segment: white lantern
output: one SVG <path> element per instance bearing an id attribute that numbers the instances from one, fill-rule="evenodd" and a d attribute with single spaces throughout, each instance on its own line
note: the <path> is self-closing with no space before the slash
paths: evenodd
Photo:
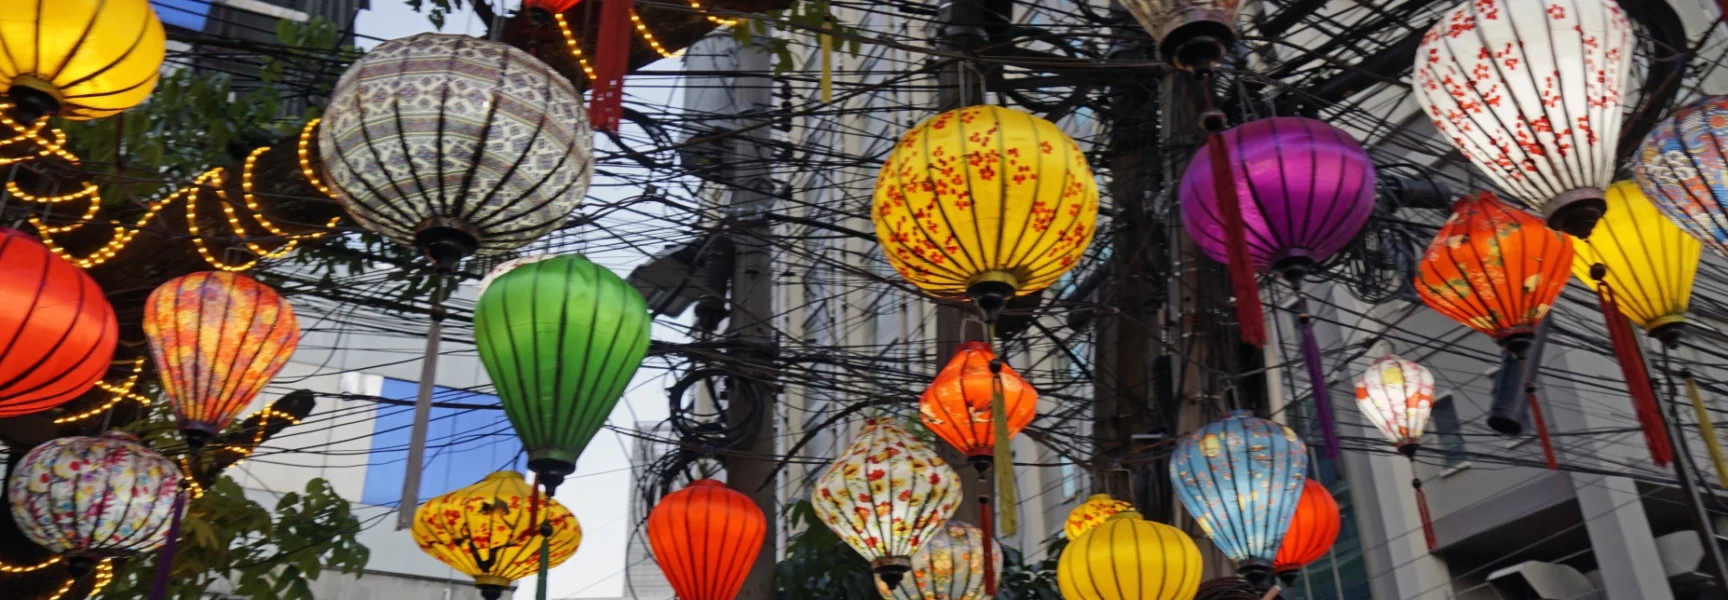
<path id="1" fill-rule="evenodd" d="M 903 577 L 912 567 L 912 556 L 939 531 L 953 515 L 963 494 L 956 473 L 928 446 L 888 419 L 871 419 L 851 445 L 817 481 L 812 503 L 815 514 L 846 543 L 872 562 L 873 570 L 890 589 L 898 586 Z"/>
<path id="2" fill-rule="evenodd" d="M 592 137 L 580 97 L 568 80 L 534 57 L 509 45 L 466 36 L 426 33 L 382 43 L 353 64 L 337 83 L 319 133 L 320 152 L 335 196 L 360 224 L 401 244 L 414 244 L 439 264 L 448 264 L 474 253 L 496 254 L 522 246 L 560 226 L 586 193 L 592 173 Z"/>
<path id="3" fill-rule="evenodd" d="M 1359 410 L 1391 442 L 1399 447 L 1400 452 L 1413 455 L 1432 411 L 1434 382 L 1433 375 L 1428 369 L 1414 362 L 1389 355 L 1374 362 L 1356 381 L 1356 394 Z"/>
<path id="4" fill-rule="evenodd" d="M 1605 209 L 1604 190 L 1614 177 L 1615 157 L 1634 45 L 1631 23 L 1615 0 L 1472 0 L 1448 12 L 1425 34 L 1415 63 L 1415 97 L 1441 134 L 1506 192 L 1545 214 L 1549 227 L 1586 238 Z"/>

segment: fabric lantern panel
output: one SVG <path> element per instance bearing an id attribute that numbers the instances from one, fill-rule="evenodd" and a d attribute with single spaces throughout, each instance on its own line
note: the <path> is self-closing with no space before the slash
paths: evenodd
<path id="1" fill-rule="evenodd" d="M 1649 200 L 1676 225 L 1719 255 L 1728 258 L 1728 96 L 1709 96 L 1681 108 L 1653 128 L 1642 142 L 1633 171 L 1636 181 Z"/>
<path id="2" fill-rule="evenodd" d="M 1195 595 L 1201 582 L 1202 560 L 1198 548 L 1192 539 L 1178 528 L 1145 520 L 1136 511 L 1127 511 L 1117 514 L 1068 544 L 1058 561 L 1058 585 L 1065 600 L 1191 600 Z"/>
<path id="3" fill-rule="evenodd" d="M 1551 228 L 1587 238 L 1604 209 L 1603 192 L 1614 176 L 1615 157 L 1634 52 L 1632 24 L 1615 0 L 1571 0 L 1564 2 L 1536 2 L 1513 0 L 1484 0 L 1461 3 L 1441 17 L 1423 38 L 1415 63 L 1414 87 L 1417 100 L 1439 132 L 1497 185 L 1525 204 L 1544 213 Z"/>
<path id="4" fill-rule="evenodd" d="M 1307 448 L 1293 431 L 1278 423 L 1258 418 L 1246 411 L 1232 411 L 1223 418 L 1181 438 L 1171 459 L 1171 479 L 1181 503 L 1215 544 L 1227 556 L 1236 562 L 1239 572 L 1258 584 L 1269 577 L 1278 551 L 1300 498 L 1308 462 Z"/>
<path id="5" fill-rule="evenodd" d="M 969 457 L 990 457 L 995 447 L 991 406 L 996 378 L 989 366 L 997 358 L 987 343 L 974 341 L 961 343 L 955 355 L 920 397 L 920 419 L 929 429 L 955 449 Z M 1001 373 L 1002 394 L 1007 411 L 1007 428 L 1011 437 L 1025 428 L 1036 417 L 1037 391 L 1010 366 L 1003 365 Z"/>
<path id="6" fill-rule="evenodd" d="M 9 50 L 0 57 L 0 86 L 29 122 L 47 113 L 71 120 L 87 120 L 111 116 L 143 102 L 150 95 L 159 79 L 166 52 L 166 31 L 148 0 L 72 0 L 59 2 L 16 2 L 6 5 L 7 18 L 0 22 L 0 44 Z"/>
<path id="7" fill-rule="evenodd" d="M 1383 434 L 1387 440 L 1401 448 L 1418 444 L 1425 430 L 1433 405 L 1434 378 L 1431 371 L 1415 362 L 1388 355 L 1372 363 L 1356 381 L 1356 394 L 1358 406 L 1363 416 Z"/>
<path id="8" fill-rule="evenodd" d="M 911 557 L 951 519 L 963 494 L 956 474 L 931 448 L 888 419 L 870 419 L 855 440 L 817 481 L 813 503 L 814 512 L 835 534 L 872 563 L 872 569 L 892 588 L 912 568 Z"/>
<path id="9" fill-rule="evenodd" d="M 898 586 L 890 588 L 880 578 L 876 582 L 877 590 L 885 600 L 989 600 L 985 580 L 988 573 L 1002 573 L 1001 552 L 984 552 L 985 538 L 981 529 L 960 521 L 950 521 L 913 556 L 910 576 L 902 580 Z M 995 562 L 989 570 L 984 567 L 986 559 Z"/>
<path id="10" fill-rule="evenodd" d="M 1103 523 L 1111 517 L 1120 513 L 1135 510 L 1130 503 L 1116 499 L 1107 494 L 1095 494 L 1073 509 L 1065 519 L 1064 530 L 1067 540 L 1074 541 L 1087 531 Z"/>
<path id="11" fill-rule="evenodd" d="M 1574 253 L 1570 237 L 1544 229 L 1541 220 L 1500 203 L 1492 193 L 1485 192 L 1461 199 L 1453 205 L 1453 213 L 1424 254 L 1413 286 L 1424 303 L 1443 315 L 1494 338 L 1501 345 L 1518 353 L 1527 348 L 1538 322 L 1546 315 L 1568 281 Z"/>
<path id="12" fill-rule="evenodd" d="M 515 471 L 501 471 L 490 474 L 475 484 L 429 500 L 416 509 L 411 535 L 422 551 L 457 571 L 472 578 L 485 599 L 495 600 L 516 581 L 537 571 L 542 546 L 549 544 L 549 565 L 555 566 L 563 563 L 575 553 L 582 537 L 580 526 L 570 511 L 555 500 L 547 497 L 536 498 L 536 491 Z M 552 535 L 542 536 L 537 529 L 542 522 L 552 524 Z"/>
<path id="13" fill-rule="evenodd" d="M 734 600 L 752 565 L 760 555 L 766 529 L 766 520 L 762 510 L 747 496 L 711 479 L 701 479 L 660 499 L 647 518 L 648 537 L 655 561 L 680 600 Z"/>
<path id="14" fill-rule="evenodd" d="M 1593 266 L 1599 264 L 1606 266 L 1604 281 L 1614 290 L 1618 306 L 1631 321 L 1655 338 L 1677 340 L 1683 328 L 1703 245 L 1669 221 L 1632 181 L 1619 181 L 1607 190 L 1608 211 L 1587 244 L 1576 244 L 1572 272 L 1585 286 L 1594 288 Z"/>
<path id="15" fill-rule="evenodd" d="M 60 437 L 30 450 L 14 467 L 7 489 L 13 519 L 27 538 L 52 552 L 66 556 L 72 569 L 88 571 L 99 560 L 148 552 L 166 544 L 181 472 L 173 462 L 141 444 L 135 436 L 111 430 L 98 437 Z"/>
<path id="16" fill-rule="evenodd" d="M 146 300 L 143 327 L 164 388 L 187 440 L 197 446 L 220 433 L 249 405 L 289 359 L 297 347 L 301 332 L 290 304 L 273 289 L 245 275 L 229 272 L 198 272 L 171 280 L 154 289 Z"/>
<path id="17" fill-rule="evenodd" d="M 1274 560 L 1274 571 L 1281 575 L 1290 575 L 1326 555 L 1334 545 L 1341 529 L 1341 518 L 1336 500 L 1325 486 L 1313 479 L 1306 479 L 1300 499 L 1279 551 Z"/>
<path id="18" fill-rule="evenodd" d="M 55 255 L 33 237 L 13 229 L 0 227 L 0 300 L 6 308 L 0 316 L 0 380 L 0 419 L 39 412 L 67 403 L 90 389 L 108 370 L 118 341 L 117 322 L 113 309 L 94 280 L 79 267 Z"/>

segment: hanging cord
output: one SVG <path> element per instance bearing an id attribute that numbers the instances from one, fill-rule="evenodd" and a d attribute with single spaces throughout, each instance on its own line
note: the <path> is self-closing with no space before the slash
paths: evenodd
<path id="1" fill-rule="evenodd" d="M 546 600 L 549 575 L 550 539 L 553 532 L 553 528 L 542 512 L 542 484 L 540 475 L 536 474 L 533 484 L 531 516 L 531 522 L 537 522 L 537 532 L 541 539 L 537 580 L 536 596 L 537 600 Z M 551 502 L 548 496 L 547 503 Z"/>
<path id="2" fill-rule="evenodd" d="M 1321 354 L 1312 327 L 1313 318 L 1309 311 L 1306 295 L 1298 283 L 1292 281 L 1297 301 L 1298 319 L 1302 332 L 1302 351 L 1310 380 L 1311 394 L 1314 400 L 1318 424 L 1323 442 L 1323 456 L 1336 461 L 1340 451 L 1335 422 L 1335 417 L 1330 397 L 1329 385 L 1326 379 Z"/>
<path id="3" fill-rule="evenodd" d="M 1667 466 L 1673 459 L 1673 451 L 1641 352 L 1628 320 L 1618 308 L 1614 292 L 1605 280 L 1607 269 L 1606 265 L 1598 263 L 1590 267 L 1590 275 L 1596 282 L 1595 286 L 1602 312 L 1606 321 L 1612 344 L 1654 463 L 1659 466 Z"/>
<path id="4" fill-rule="evenodd" d="M 158 563 L 150 595 L 150 600 L 167 600 L 168 586 L 179 539 L 183 515 L 190 487 L 191 474 L 184 472 L 177 486 L 176 496 L 172 508 L 171 524 L 165 544 L 158 555 Z M 198 453 L 194 452 L 188 462 L 189 468 L 196 463 Z"/>
<path id="5" fill-rule="evenodd" d="M 1558 462 L 1547 420 L 1544 415 L 1538 397 L 1540 369 L 1540 361 L 1551 326 L 1551 320 L 1544 320 L 1537 328 L 1535 339 L 1529 348 L 1510 352 L 1516 363 L 1516 367 L 1522 380 L 1523 390 L 1531 413 L 1529 417 L 1535 421 L 1540 444 L 1543 450 L 1546 464 L 1550 470 L 1558 471 Z"/>
<path id="6" fill-rule="evenodd" d="M 1258 347 L 1263 347 L 1267 340 L 1257 278 L 1246 238 L 1246 228 L 1237 191 L 1230 152 L 1222 134 L 1226 124 L 1225 116 L 1213 106 L 1210 90 L 1210 75 L 1200 75 L 1198 81 L 1205 108 L 1200 123 L 1208 131 L 1207 144 L 1214 191 L 1225 234 L 1228 257 L 1227 268 L 1231 282 L 1240 337 L 1243 342 Z"/>

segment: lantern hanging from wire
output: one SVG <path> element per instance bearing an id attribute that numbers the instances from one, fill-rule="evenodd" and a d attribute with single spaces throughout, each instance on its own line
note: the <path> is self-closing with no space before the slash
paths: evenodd
<path id="1" fill-rule="evenodd" d="M 817 481 L 813 507 L 817 516 L 847 544 L 871 561 L 872 569 L 889 587 L 896 587 L 911 568 L 911 557 L 951 519 L 963 494 L 956 474 L 931 448 L 888 419 L 869 419 L 857 438 Z"/>
<path id="2" fill-rule="evenodd" d="M 1341 529 L 1341 519 L 1337 502 L 1327 488 L 1314 479 L 1310 478 L 1305 480 L 1298 505 L 1293 515 L 1281 546 L 1274 560 L 1274 570 L 1286 587 L 1291 586 L 1297 573 L 1304 567 L 1326 555 L 1334 545 Z"/>
<path id="3" fill-rule="evenodd" d="M 423 552 L 473 579 L 483 598 L 495 600 L 517 580 L 534 573 L 541 562 L 542 546 L 549 548 L 547 567 L 560 565 L 574 554 L 582 538 L 581 528 L 571 512 L 551 497 L 537 497 L 536 490 L 515 471 L 501 471 L 490 474 L 475 484 L 429 500 L 417 509 L 411 535 Z M 541 534 L 541 523 L 552 526 L 549 534 Z"/>
<path id="4" fill-rule="evenodd" d="M 876 182 L 871 215 L 877 236 L 891 265 L 910 283 L 938 298 L 970 298 L 992 324 L 1009 298 L 1042 290 L 1077 264 L 1095 233 L 1099 194 L 1097 182 L 1080 147 L 1055 124 L 1018 110 L 982 105 L 952 110 L 926 120 L 904 134 L 887 158 Z"/>
<path id="5" fill-rule="evenodd" d="M 1191 71 L 1206 71 L 1224 59 L 1237 38 L 1235 23 L 1237 18 L 1239 0 L 1127 0 L 1122 3 L 1146 31 L 1158 41 L 1159 55 L 1179 68 Z"/>
<path id="6" fill-rule="evenodd" d="M 1307 448 L 1293 431 L 1278 423 L 1255 417 L 1247 411 L 1232 411 L 1222 418 L 1182 438 L 1171 458 L 1170 476 L 1180 501 L 1216 545 L 1227 556 L 1236 562 L 1239 573 L 1263 588 L 1270 585 L 1274 561 L 1299 500 L 1308 463 Z"/>
<path id="7" fill-rule="evenodd" d="M 301 333 L 291 305 L 272 288 L 242 274 L 218 271 L 194 273 L 171 280 L 154 289 L 146 300 L 143 327 L 165 392 L 189 444 L 195 451 L 226 428 L 287 362 L 297 346 Z"/>
<path id="8" fill-rule="evenodd" d="M 1499 345 L 1520 354 L 1529 346 L 1536 324 L 1546 316 L 1568 279 L 1574 253 L 1571 239 L 1555 231 L 1544 231 L 1541 220 L 1500 203 L 1492 193 L 1484 192 L 1458 200 L 1453 207 L 1453 213 L 1424 254 L 1413 286 L 1425 304 L 1439 313 L 1494 338 Z"/>
<path id="9" fill-rule="evenodd" d="M 34 238 L 14 229 L 0 227 L 0 301 L 7 309 L 0 312 L 0 346 L 7 350 L 0 354 L 0 419 L 48 410 L 77 398 L 97 383 L 110 366 L 118 339 L 117 322 L 113 309 L 94 280 L 76 265 L 59 257 Z"/>
<path id="10" fill-rule="evenodd" d="M 65 558 L 69 570 L 78 578 L 91 571 L 100 560 L 146 553 L 164 545 L 168 539 L 181 473 L 175 463 L 142 445 L 135 436 L 111 430 L 98 437 L 67 437 L 54 439 L 30 450 L 14 465 L 7 489 L 12 517 L 27 539 Z"/>
<path id="11" fill-rule="evenodd" d="M 1136 511 L 1125 511 L 1115 515 L 1068 544 L 1058 561 L 1058 585 L 1065 600 L 1191 600 L 1201 583 L 1202 561 L 1197 545 L 1187 534 L 1175 527 L 1145 520 Z"/>
<path id="12" fill-rule="evenodd" d="M 1107 494 L 1095 494 L 1072 510 L 1067 517 L 1064 524 L 1064 531 L 1068 540 L 1072 541 L 1078 539 L 1081 535 L 1119 513 L 1134 510 L 1130 503 L 1116 499 Z"/>
<path id="13" fill-rule="evenodd" d="M 1603 189 L 1612 181 L 1634 46 L 1632 24 L 1615 0 L 1577 0 L 1563 3 L 1481 0 L 1461 3 L 1443 15 L 1424 36 L 1416 58 L 1414 86 L 1416 98 L 1439 132 L 1499 187 L 1532 208 L 1542 210 L 1549 227 L 1583 238 L 1588 237 L 1605 209 Z"/>
<path id="14" fill-rule="evenodd" d="M 1347 245 L 1363 227 L 1374 208 L 1375 170 L 1366 152 L 1350 134 L 1318 120 L 1295 117 L 1275 117 L 1250 122 L 1214 135 L 1188 165 L 1181 184 L 1182 215 L 1185 230 L 1206 255 L 1228 266 L 1234 291 L 1240 332 L 1245 342 L 1259 346 L 1267 341 L 1255 272 L 1269 270 L 1282 276 L 1296 291 L 1303 341 L 1302 346 L 1326 456 L 1336 458 L 1338 450 L 1332 404 L 1301 281 L 1322 262 Z"/>
<path id="15" fill-rule="evenodd" d="M 1708 96 L 1682 108 L 1653 128 L 1642 142 L 1633 171 L 1636 181 L 1649 200 L 1676 225 L 1719 255 L 1728 257 L 1728 96 Z"/>
<path id="16" fill-rule="evenodd" d="M 148 0 L 75 0 L 68 2 L 16 2 L 6 6 L 7 18 L 0 26 L 0 44 L 9 50 L 0 61 L 0 83 L 26 123 L 50 114 L 72 120 L 88 120 L 114 115 L 143 102 L 152 92 L 160 76 L 166 52 L 166 34 L 163 26 Z"/>
<path id="17" fill-rule="evenodd" d="M 910 576 L 902 580 L 899 585 L 891 588 L 880 580 L 876 581 L 877 590 L 885 600 L 988 600 L 992 597 L 987 592 L 986 578 L 1002 572 L 1001 553 L 986 551 L 985 540 L 990 539 L 978 528 L 960 521 L 948 521 L 912 558 Z M 996 563 L 987 569 L 985 561 Z"/>
<path id="18" fill-rule="evenodd" d="M 747 496 L 711 479 L 702 479 L 663 497 L 650 513 L 647 522 L 649 541 L 655 560 L 680 600 L 731 600 L 736 597 L 752 564 L 758 559 L 764 539 L 766 520 L 762 510 Z"/>
<path id="19" fill-rule="evenodd" d="M 575 468 L 575 463 L 615 407 L 642 362 L 649 343 L 650 314 L 641 293 L 610 270 L 574 253 L 522 264 L 496 278 L 477 301 L 474 314 L 475 339 L 482 363 L 490 376 L 507 415 L 528 454 L 528 467 L 540 476 L 550 495 Z"/>
<path id="20" fill-rule="evenodd" d="M 1358 406 L 1364 417 L 1378 429 L 1410 461 L 1413 471 L 1415 458 L 1432 409 L 1434 381 L 1431 371 L 1415 362 L 1388 355 L 1372 363 L 1355 382 Z M 1433 527 L 1420 478 L 1412 478 L 1412 484 L 1427 546 L 1431 551 L 1436 547 Z M 1544 445 L 1549 443 L 1544 436 Z"/>

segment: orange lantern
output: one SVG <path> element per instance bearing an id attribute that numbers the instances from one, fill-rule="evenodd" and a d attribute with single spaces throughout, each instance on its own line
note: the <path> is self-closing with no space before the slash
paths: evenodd
<path id="1" fill-rule="evenodd" d="M 983 342 L 974 341 L 961 344 L 953 357 L 923 394 L 920 400 L 921 421 L 939 437 L 973 461 L 975 467 L 988 468 L 995 444 L 995 437 L 992 427 L 992 402 L 996 377 L 991 364 L 998 361 L 989 345 Z M 998 363 L 1000 369 L 1002 398 L 1006 408 L 1008 438 L 1013 438 L 1035 418 L 1037 392 L 1012 367 Z"/>
<path id="2" fill-rule="evenodd" d="M 1298 570 L 1327 554 L 1335 543 L 1341 527 L 1339 508 L 1336 501 L 1328 490 L 1313 478 L 1305 479 L 1303 491 L 1274 563 L 1274 571 L 1282 578 L 1292 578 Z"/>
<path id="3" fill-rule="evenodd" d="M 296 348 L 301 333 L 290 304 L 273 289 L 249 277 L 231 272 L 199 272 L 173 279 L 153 290 L 146 301 L 143 327 L 164 388 L 189 444 L 196 449 L 221 432 L 257 395 L 289 359 Z"/>
<path id="4" fill-rule="evenodd" d="M 766 523 L 763 511 L 742 493 L 729 489 L 717 480 L 705 479 L 692 482 L 688 487 L 663 497 L 650 514 L 647 521 L 649 540 L 656 561 L 680 600 L 730 600 L 736 596 L 752 564 L 757 558 L 763 545 Z"/>
<path id="5" fill-rule="evenodd" d="M 1485 192 L 1455 202 L 1454 213 L 1425 252 L 1414 286 L 1426 305 L 1454 320 L 1493 337 L 1501 346 L 1519 355 L 1528 348 L 1536 327 L 1569 281 L 1574 252 L 1570 238 L 1547 228 L 1541 219 L 1500 203 L 1493 194 Z"/>

